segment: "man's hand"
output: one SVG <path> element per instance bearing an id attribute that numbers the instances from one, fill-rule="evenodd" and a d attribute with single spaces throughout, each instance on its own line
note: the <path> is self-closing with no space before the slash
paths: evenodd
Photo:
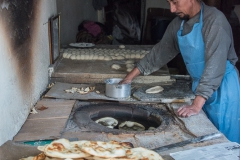
<path id="1" fill-rule="evenodd" d="M 140 74 L 140 72 L 138 68 L 134 68 L 130 73 L 126 75 L 126 76 L 123 80 L 118 83 L 120 84 L 126 84 L 131 83 L 134 78 Z"/>
<path id="2" fill-rule="evenodd" d="M 130 84 L 132 81 L 133 80 L 124 78 L 123 80 L 118 83 L 121 84 Z"/>
<path id="3" fill-rule="evenodd" d="M 196 96 L 196 97 L 193 102 L 192 105 L 187 105 L 180 107 L 177 111 L 178 116 L 183 117 L 190 117 L 190 116 L 198 114 L 201 110 L 206 100 L 204 100 L 206 99 L 200 96 Z"/>

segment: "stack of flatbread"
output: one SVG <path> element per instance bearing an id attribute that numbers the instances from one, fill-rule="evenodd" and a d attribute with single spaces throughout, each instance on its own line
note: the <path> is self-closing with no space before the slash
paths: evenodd
<path id="1" fill-rule="evenodd" d="M 157 153 L 153 151 L 141 147 L 135 148 L 131 148 L 133 147 L 131 143 L 127 142 L 122 142 L 122 143 L 115 141 L 106 142 L 98 141 L 77 141 L 71 142 L 66 139 L 58 139 L 60 140 L 56 140 L 49 144 L 44 146 L 39 146 L 38 149 L 43 152 L 42 153 L 34 157 L 23 158 L 19 160 L 163 160 L 161 156 Z"/>

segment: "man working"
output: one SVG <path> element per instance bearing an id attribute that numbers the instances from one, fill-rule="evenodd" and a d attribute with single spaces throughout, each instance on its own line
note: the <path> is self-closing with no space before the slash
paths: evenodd
<path id="1" fill-rule="evenodd" d="M 201 0 L 168 0 L 171 12 L 175 13 L 177 16 L 169 25 L 161 41 L 153 47 L 150 53 L 137 63 L 136 67 L 127 75 L 121 83 L 130 83 L 134 78 L 140 74 L 147 75 L 157 70 L 166 64 L 179 53 L 181 53 L 188 71 L 193 80 L 192 87 L 195 97 L 191 105 L 187 105 L 179 108 L 177 112 L 180 117 L 188 117 L 199 113 L 202 108 L 208 117 L 217 128 L 231 141 L 240 143 L 240 89 L 238 72 L 234 65 L 238 59 L 235 52 L 233 44 L 233 38 L 231 28 L 223 13 L 216 9 L 216 8 L 205 5 Z"/>

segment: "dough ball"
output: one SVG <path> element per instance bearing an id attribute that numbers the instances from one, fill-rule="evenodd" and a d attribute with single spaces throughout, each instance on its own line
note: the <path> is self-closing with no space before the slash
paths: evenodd
<path id="1" fill-rule="evenodd" d="M 135 56 L 135 58 L 139 58 L 137 59 L 141 58 L 141 54 L 137 53 Z"/>
<path id="2" fill-rule="evenodd" d="M 76 55 L 73 54 L 70 58 L 70 59 L 75 60 L 76 60 Z"/>
<path id="3" fill-rule="evenodd" d="M 136 55 L 133 53 L 132 53 L 130 58 L 132 59 L 136 58 Z"/>
<path id="4" fill-rule="evenodd" d="M 98 55 L 94 55 L 92 59 L 95 60 L 99 59 L 98 58 Z"/>
<path id="5" fill-rule="evenodd" d="M 104 58 L 103 54 L 102 56 L 101 54 L 98 58 L 98 60 L 103 60 Z"/>
<path id="6" fill-rule="evenodd" d="M 121 49 L 124 49 L 126 47 L 123 45 L 119 45 L 120 50 Z"/>
<path id="7" fill-rule="evenodd" d="M 69 53 L 68 54 L 66 57 L 66 58 L 70 58 L 72 55 L 73 54 Z"/>
<path id="8" fill-rule="evenodd" d="M 110 67 L 113 69 L 117 70 L 121 68 L 119 64 L 114 64 Z"/>
<path id="9" fill-rule="evenodd" d="M 116 56 L 112 55 L 114 56 L 110 56 L 112 59 L 113 60 L 117 59 L 116 58 Z"/>
<path id="10" fill-rule="evenodd" d="M 92 60 L 94 55 L 92 54 L 89 55 L 89 60 Z"/>
<path id="11" fill-rule="evenodd" d="M 69 53 L 65 52 L 63 54 L 63 58 L 66 58 L 68 54 Z"/>
<path id="12" fill-rule="evenodd" d="M 120 60 L 126 59 L 124 57 L 119 55 L 120 56 L 116 56 L 118 57 L 115 59 Z"/>
<path id="13" fill-rule="evenodd" d="M 80 57 L 81 60 L 85 60 L 85 55 L 83 53 Z"/>
<path id="14" fill-rule="evenodd" d="M 103 59 L 107 61 L 109 61 L 113 59 L 109 56 L 107 56 Z"/>
<path id="15" fill-rule="evenodd" d="M 127 64 L 133 64 L 135 62 L 132 60 L 128 60 L 124 63 Z"/>
<path id="16" fill-rule="evenodd" d="M 77 55 L 76 58 L 77 60 L 81 60 L 81 55 Z"/>
<path id="17" fill-rule="evenodd" d="M 128 59 L 132 57 L 131 56 L 130 54 L 126 54 L 126 56 L 124 56 Z"/>
<path id="18" fill-rule="evenodd" d="M 134 68 L 134 64 L 126 64 L 126 67 L 129 68 Z"/>
<path id="19" fill-rule="evenodd" d="M 89 60 L 90 55 L 89 57 L 89 55 L 85 55 L 85 60 Z"/>
<path id="20" fill-rule="evenodd" d="M 127 72 L 131 72 L 133 69 L 134 68 L 127 68 Z"/>
<path id="21" fill-rule="evenodd" d="M 144 58 L 145 56 L 145 54 L 142 54 L 140 57 L 140 59 Z"/>

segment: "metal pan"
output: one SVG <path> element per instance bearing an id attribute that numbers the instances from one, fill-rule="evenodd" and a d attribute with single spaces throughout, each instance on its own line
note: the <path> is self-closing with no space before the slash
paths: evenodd
<path id="1" fill-rule="evenodd" d="M 112 98 L 120 99 L 129 97 L 131 93 L 131 84 L 119 84 L 119 82 L 123 79 L 119 78 L 109 78 L 111 79 L 106 79 L 105 82 L 106 85 L 105 90 L 105 95 Z"/>

